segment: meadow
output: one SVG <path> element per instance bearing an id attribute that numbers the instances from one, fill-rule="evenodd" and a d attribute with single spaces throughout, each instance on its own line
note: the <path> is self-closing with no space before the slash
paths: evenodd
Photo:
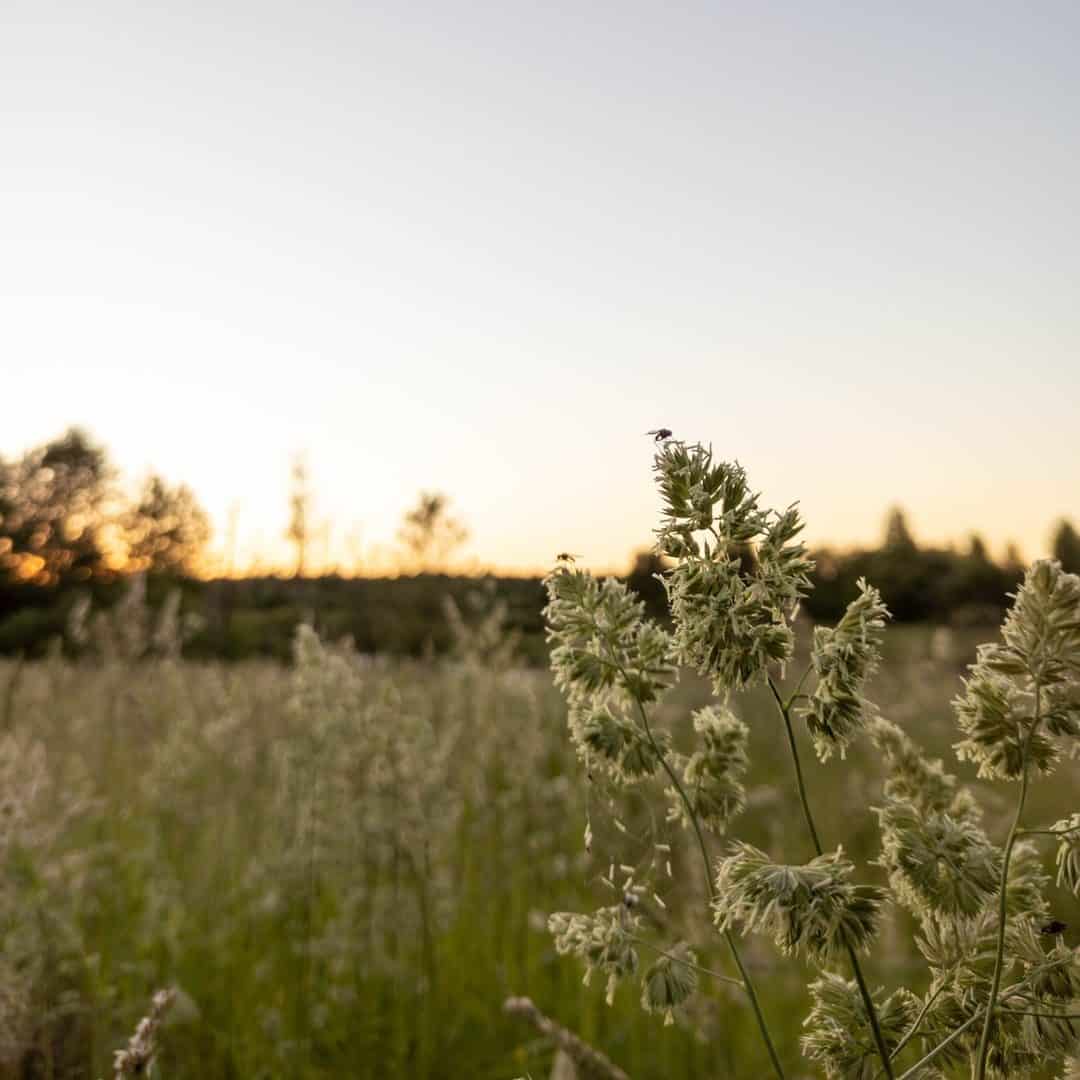
<path id="1" fill-rule="evenodd" d="M 621 988 L 609 1008 L 602 984 L 583 986 L 581 964 L 556 954 L 544 922 L 553 910 L 590 910 L 613 899 L 603 880 L 614 863 L 648 857 L 649 800 L 630 798 L 614 806 L 586 776 L 566 736 L 566 708 L 546 669 L 521 665 L 492 620 L 478 627 L 460 623 L 457 655 L 429 662 L 376 660 L 299 632 L 293 664 L 193 662 L 130 610 L 118 612 L 102 641 L 81 658 L 0 663 L 0 1077 L 102 1078 L 159 986 L 178 991 L 163 1031 L 156 1074 L 166 1078 L 348 1077 L 547 1078 L 554 1049 L 521 1019 L 503 1013 L 504 999 L 520 993 L 640 1079 L 765 1076 L 768 1066 L 750 1013 L 738 992 L 710 979 L 674 1026 L 641 1011 L 633 988 Z M 882 711 L 968 781 L 975 770 L 956 763 L 950 746 L 959 738 L 950 706 L 976 642 L 994 638 L 994 627 L 945 632 L 913 626 L 890 628 L 870 694 Z M 808 853 L 782 729 L 767 692 L 753 691 L 734 703 L 750 729 L 749 806 L 735 831 L 781 860 L 803 861 Z M 875 806 L 883 777 L 872 748 L 862 740 L 842 759 L 818 765 L 807 747 L 807 782 L 826 844 L 842 842 L 866 881 L 882 881 Z M 749 937 L 743 949 L 790 1077 L 815 1075 L 797 1049 L 808 1000 L 804 964 L 778 956 L 769 941 Z M 721 939 L 701 915 L 704 885 L 685 829 L 660 823 L 677 870 L 649 919 L 693 943 L 700 965 L 731 974 Z M 922 990 L 910 916 L 891 908 L 866 968 L 870 980 Z M 1080 776 L 1070 761 L 1031 795 L 1031 820 L 1054 819 Z M 704 682 L 686 675 L 659 708 L 678 733 L 710 695 Z M 1000 788 L 980 787 L 991 835 L 1001 836 L 1011 807 Z M 804 666 L 810 628 L 800 622 L 795 671 Z M 1076 901 L 1061 891 L 1059 916 L 1076 925 Z M 582 839 L 587 819 L 594 835 L 590 855 Z"/>

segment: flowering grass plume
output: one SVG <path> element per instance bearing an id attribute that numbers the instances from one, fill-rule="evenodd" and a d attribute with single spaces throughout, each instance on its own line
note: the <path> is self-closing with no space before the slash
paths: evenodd
<path id="1" fill-rule="evenodd" d="M 1056 855 L 1057 873 L 1057 886 L 1069 889 L 1075 896 L 1080 897 L 1080 813 L 1074 813 L 1069 818 L 1056 822 L 1051 831 L 1060 837 L 1058 850 Z"/>
<path id="2" fill-rule="evenodd" d="M 1019 915 L 1013 906 L 1018 895 L 1040 891 L 1041 882 L 1025 867 L 1033 862 L 1022 834 L 1062 836 L 1058 828 L 1024 830 L 1023 819 L 1032 774 L 1049 772 L 1065 747 L 1080 731 L 1080 577 L 1065 573 L 1059 563 L 1043 559 L 1030 567 L 1003 624 L 1002 642 L 981 646 L 962 694 L 954 702 L 958 723 L 967 738 L 956 745 L 958 758 L 975 762 L 981 777 L 1020 781 L 1013 821 L 1003 848 L 995 911 L 985 916 L 991 940 L 992 967 L 978 1042 L 971 1055 L 973 1080 L 983 1080 L 988 1075 L 1017 1073 L 1045 1054 L 1059 1056 L 1076 1037 L 1070 1023 L 1057 1017 L 1061 995 L 1077 996 L 1072 976 L 1078 960 L 1059 940 L 1048 955 L 1041 935 L 1035 936 L 1029 915 Z M 1036 1007 L 999 1015 L 1002 976 L 1018 967 L 1024 971 L 1024 984 Z M 1027 873 L 1028 881 L 1016 884 L 1017 873 Z M 1065 1040 L 1062 1023 L 1069 1027 L 1069 1039 Z"/>
<path id="3" fill-rule="evenodd" d="M 906 800 L 890 799 L 878 811 L 883 850 L 880 861 L 890 874 L 890 884 L 897 899 L 919 917 L 930 913 L 952 917 L 977 915 L 996 891 L 1001 865 L 1001 851 L 989 841 L 974 813 L 951 813 L 947 810 L 928 810 Z"/>
<path id="4" fill-rule="evenodd" d="M 1003 625 L 1001 643 L 981 646 L 954 709 L 964 739 L 955 746 L 960 761 L 973 761 L 981 778 L 1020 781 L 1013 825 L 1003 843 L 992 836 L 973 793 L 869 700 L 866 688 L 880 661 L 888 612 L 880 592 L 864 579 L 837 625 L 815 628 L 807 667 L 789 692 L 781 687 L 795 648 L 793 617 L 810 584 L 811 563 L 798 537 L 803 525 L 794 506 L 780 513 L 762 507 L 739 463 L 717 461 L 708 447 L 665 439 L 653 461 L 662 506 L 656 544 L 670 607 L 670 631 L 652 625 L 625 587 L 563 564 L 548 577 L 548 630 L 556 682 L 567 698 L 571 738 L 590 770 L 649 799 L 648 779 L 666 777 L 667 819 L 686 826 L 711 872 L 708 893 L 713 923 L 729 944 L 776 1073 L 785 1076 L 749 975 L 732 940 L 733 932 L 768 934 L 780 950 L 818 966 L 801 1047 L 831 1078 L 936 1077 L 964 1066 L 975 1080 L 1027 1076 L 1075 1051 L 1080 1017 L 1080 961 L 1052 920 L 1039 837 L 1050 836 L 1057 845 L 1057 882 L 1080 896 L 1080 814 L 1073 812 L 1050 827 L 1026 828 L 1022 819 L 1031 776 L 1049 771 L 1080 733 L 1080 579 L 1050 561 L 1030 568 Z M 724 832 L 753 799 L 746 794 L 749 731 L 728 695 L 766 683 L 782 719 L 812 857 L 803 864 L 780 863 L 758 848 L 736 839 L 712 866 L 705 836 Z M 827 851 L 815 823 L 792 717 L 803 718 L 818 759 L 844 758 L 855 739 L 867 735 L 886 771 L 876 814 L 887 888 L 857 882 L 856 866 L 840 846 Z M 618 980 L 636 972 L 643 924 L 631 908 L 616 904 L 589 915 L 555 914 L 549 922 L 558 948 L 607 973 L 609 1000 Z M 870 988 L 857 959 L 874 944 L 885 904 L 897 904 L 912 915 L 931 984 L 920 997 L 907 988 Z M 671 1019 L 697 989 L 699 968 L 691 946 L 682 940 L 648 968 L 642 982 L 642 1006 Z M 682 664 L 707 677 L 719 700 L 692 714 L 692 731 L 672 729 L 671 707 L 657 708 Z M 899 1072 L 900 1054 L 919 1059 Z"/>
<path id="5" fill-rule="evenodd" d="M 803 714 L 814 739 L 815 750 L 822 761 L 827 760 L 835 750 L 842 758 L 854 734 L 863 726 L 870 707 L 863 695 L 863 687 L 880 660 L 880 645 L 888 612 L 878 591 L 861 578 L 858 582 L 859 596 L 851 602 L 836 628 L 818 627 L 814 630 L 812 662 L 817 678 L 817 685 Z"/>
<path id="6" fill-rule="evenodd" d="M 873 887 L 854 885 L 850 880 L 855 866 L 840 850 L 819 856 L 802 866 L 776 864 L 763 852 L 747 843 L 735 842 L 732 853 L 717 861 L 715 919 L 720 929 L 736 926 L 747 932 L 768 933 L 783 953 L 804 957 L 821 966 L 828 966 L 846 953 L 847 948 L 865 952 L 874 938 L 883 898 L 881 891 Z"/>
<path id="7" fill-rule="evenodd" d="M 877 715 L 870 723 L 868 729 L 871 740 L 884 759 L 887 771 L 883 790 L 886 798 L 909 803 L 924 811 L 942 811 L 953 809 L 959 813 L 966 812 L 966 804 L 971 802 L 970 796 L 958 786 L 956 777 L 946 772 L 940 759 L 927 759 L 915 742 L 896 724 Z"/>
<path id="8" fill-rule="evenodd" d="M 632 976 L 637 972 L 639 964 L 638 954 L 633 945 L 634 932 L 639 929 L 640 921 L 625 903 L 602 908 L 591 914 L 556 912 L 549 917 L 548 928 L 553 936 L 557 952 L 562 955 L 571 954 L 577 956 L 586 963 L 585 982 L 589 982 L 593 971 L 598 970 L 607 977 L 606 994 L 610 1005 L 619 979 Z"/>
<path id="9" fill-rule="evenodd" d="M 829 1080 L 872 1080 L 880 1071 L 880 1063 L 865 1004 L 855 982 L 826 971 L 809 985 L 812 1007 L 804 1022 L 807 1032 L 800 1041 L 806 1057 L 820 1064 Z M 918 998 L 906 989 L 900 989 L 887 996 L 882 990 L 874 994 L 877 1019 L 887 1047 L 893 1052 L 913 1025 L 919 1010 Z"/>
<path id="10" fill-rule="evenodd" d="M 698 985 L 696 955 L 684 941 L 674 945 L 670 951 L 659 956 L 643 975 L 641 1005 L 648 1012 L 658 1012 L 664 1015 L 664 1024 L 673 1024 L 675 1011 L 695 993 Z"/>
<path id="11" fill-rule="evenodd" d="M 763 680 L 769 663 L 789 660 L 795 644 L 790 622 L 800 598 L 808 592 L 812 563 L 797 536 L 804 527 L 794 506 L 780 513 L 759 508 L 757 495 L 750 491 L 744 469 L 737 463 L 715 462 L 711 449 L 669 441 L 657 453 L 654 465 L 663 504 L 663 520 L 657 532 L 657 550 L 676 562 L 664 578 L 672 613 L 678 660 L 711 677 L 715 692 L 746 687 Z"/>
<path id="12" fill-rule="evenodd" d="M 1050 772 L 1061 751 L 1061 739 L 1080 735 L 1080 576 L 1065 573 L 1057 562 L 1045 560 L 1035 563 L 1028 572 L 1002 627 L 1002 642 L 981 646 L 962 695 L 954 702 L 958 722 L 967 738 L 956 745 L 959 758 L 976 762 L 981 778 L 1019 780 L 1029 764 L 1041 772 Z"/>
<path id="13" fill-rule="evenodd" d="M 158 1047 L 158 1033 L 163 1017 L 175 998 L 175 991 L 171 989 L 162 989 L 153 994 L 150 1010 L 139 1022 L 125 1049 L 115 1051 L 114 1066 L 115 1080 L 131 1076 L 151 1076 Z"/>
<path id="14" fill-rule="evenodd" d="M 669 789 L 668 796 L 671 803 L 669 817 L 689 825 L 691 816 L 695 816 L 703 827 L 718 833 L 724 832 L 731 820 L 745 807 L 746 795 L 742 780 L 749 763 L 747 748 L 749 729 L 727 706 L 707 706 L 693 716 L 693 729 L 699 737 L 698 748 L 686 759 L 682 774 L 689 797 L 689 807 L 680 802 L 677 791 Z"/>
<path id="15" fill-rule="evenodd" d="M 588 573 L 562 565 L 546 578 L 549 601 L 545 610 L 555 682 L 568 697 L 571 736 L 581 757 L 600 764 L 615 782 L 630 782 L 652 774 L 658 769 L 660 744 L 643 725 L 637 707 L 656 702 L 676 677 L 670 635 L 644 618 L 644 605 L 623 584 L 612 579 L 599 582 Z"/>

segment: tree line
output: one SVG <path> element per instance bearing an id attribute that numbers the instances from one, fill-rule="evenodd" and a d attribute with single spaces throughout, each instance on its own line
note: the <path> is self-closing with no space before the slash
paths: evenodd
<path id="1" fill-rule="evenodd" d="M 1010 544 L 1002 561 L 993 560 L 983 539 L 973 534 L 963 548 L 923 546 L 915 540 L 902 509 L 894 508 L 888 515 L 881 543 L 876 547 L 842 551 L 822 547 L 814 552 L 813 591 L 803 604 L 805 612 L 816 622 L 835 623 L 856 593 L 860 577 L 874 582 L 881 592 L 894 620 L 901 622 L 929 621 L 939 623 L 991 625 L 998 623 L 1024 573 L 1025 566 L 1015 546 Z M 638 555 L 628 581 L 646 598 L 654 616 L 666 610 L 664 590 L 654 577 L 662 568 L 658 557 L 649 552 Z M 1080 573 L 1080 536 L 1069 520 L 1061 519 L 1053 530 L 1050 553 L 1067 572 Z"/>
<path id="2" fill-rule="evenodd" d="M 149 475 L 134 498 L 125 498 L 116 484 L 116 473 L 105 452 L 76 427 L 61 436 L 10 461 L 0 458 L 0 582 L 55 587 L 115 578 L 118 573 L 147 572 L 187 576 L 192 575 L 211 535 L 209 518 L 187 486 L 171 486 L 158 475 Z"/>
<path id="3" fill-rule="evenodd" d="M 404 517 L 396 538 L 404 577 L 353 579 L 327 573 L 311 579 L 309 553 L 316 532 L 306 469 L 299 459 L 293 469 L 286 536 L 295 551 L 294 574 L 235 580 L 201 581 L 210 534 L 209 518 L 190 489 L 150 474 L 132 497 L 122 493 L 107 453 L 77 428 L 14 459 L 0 459 L 0 652 L 39 652 L 60 633 L 75 596 L 89 594 L 97 606 L 111 606 L 133 574 L 144 574 L 150 581 L 149 597 L 159 601 L 174 584 L 182 585 L 185 609 L 201 616 L 204 628 L 192 643 L 197 654 L 226 656 L 287 655 L 293 627 L 301 620 L 314 618 L 330 634 L 350 634 L 364 651 L 418 654 L 447 647 L 451 637 L 444 618 L 444 598 L 465 598 L 476 582 L 440 573 L 468 535 L 442 493 L 424 491 Z M 815 550 L 814 589 L 804 607 L 814 621 L 835 622 L 853 596 L 860 576 L 876 582 L 895 620 L 996 624 L 1024 571 L 1015 547 L 997 562 L 976 535 L 962 549 L 919 545 L 900 509 L 891 511 L 879 546 L 851 551 Z M 543 655 L 540 579 L 500 578 L 494 590 L 508 605 L 510 623 L 539 661 Z M 625 577 L 658 618 L 667 616 L 666 595 L 655 575 L 663 568 L 655 554 L 642 552 Z M 1068 572 L 1080 572 L 1080 536 L 1068 520 L 1060 520 L 1053 533 L 1052 554 Z"/>
<path id="4" fill-rule="evenodd" d="M 186 578 L 205 576 L 211 530 L 209 518 L 189 487 L 171 485 L 155 473 L 148 476 L 133 498 L 118 487 L 117 474 L 106 453 L 78 428 L 73 429 L 9 462 L 0 457 L 0 584 L 57 587 L 113 580 L 116 576 L 138 573 Z M 468 537 L 467 529 L 451 512 L 447 495 L 423 490 L 415 506 L 405 514 L 397 535 L 400 565 L 416 573 L 441 568 Z M 307 469 L 300 456 L 293 463 L 288 500 L 289 517 L 284 536 L 293 548 L 295 577 L 309 576 L 311 548 L 328 526 L 315 521 Z"/>

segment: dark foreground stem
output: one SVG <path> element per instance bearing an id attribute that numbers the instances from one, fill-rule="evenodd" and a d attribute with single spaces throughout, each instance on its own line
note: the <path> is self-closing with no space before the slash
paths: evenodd
<path id="1" fill-rule="evenodd" d="M 823 855 L 823 849 L 809 804 L 801 765 L 790 717 L 790 702 L 785 703 L 770 675 L 768 683 L 783 719 L 794 768 L 799 795 L 805 820 L 817 855 Z M 856 982 L 862 998 L 874 1039 L 886 1076 L 890 1080 L 894 1079 L 889 1051 L 882 1035 L 875 1005 L 864 978 L 854 947 L 846 941 L 845 946 Z"/>

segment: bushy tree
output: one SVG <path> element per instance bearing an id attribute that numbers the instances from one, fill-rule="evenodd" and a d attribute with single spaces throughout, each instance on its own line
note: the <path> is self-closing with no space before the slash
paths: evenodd
<path id="1" fill-rule="evenodd" d="M 158 476 L 152 475 L 145 481 L 138 499 L 122 516 L 127 546 L 127 570 L 157 574 L 190 575 L 198 571 L 210 536 L 209 519 L 191 490 L 185 486 L 170 487 Z"/>
<path id="2" fill-rule="evenodd" d="M 436 492 L 421 492 L 416 506 L 405 514 L 403 522 L 398 532 L 398 538 L 412 567 L 421 571 L 429 571 L 443 567 L 448 557 L 468 539 L 468 531 L 462 522 L 451 515 L 449 508 L 449 498 L 444 494 Z"/>
<path id="3" fill-rule="evenodd" d="M 83 581 L 107 571 L 121 554 L 116 533 L 110 534 L 108 513 L 112 490 L 112 471 L 104 450 L 92 443 L 87 434 L 74 427 L 59 438 L 31 450 L 14 462 L 0 463 L 0 572 L 7 580 L 52 585 Z"/>

